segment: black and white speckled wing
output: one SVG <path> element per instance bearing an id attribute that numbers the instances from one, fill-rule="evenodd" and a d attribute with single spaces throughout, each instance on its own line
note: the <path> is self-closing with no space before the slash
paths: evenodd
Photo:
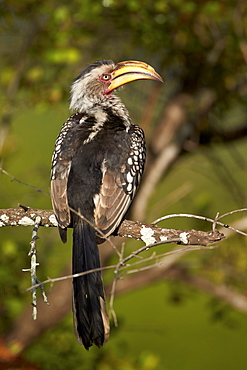
<path id="1" fill-rule="evenodd" d="M 112 162 L 107 156 L 102 165 L 102 183 L 99 194 L 95 196 L 94 200 L 95 206 L 94 218 L 96 227 L 102 231 L 108 237 L 118 226 L 126 213 L 135 194 L 141 179 L 144 168 L 146 154 L 144 134 L 142 129 L 138 126 L 132 124 L 129 129 L 130 141 L 130 146 L 128 146 L 128 151 L 123 151 L 118 164 L 112 165 Z"/>
<path id="2" fill-rule="evenodd" d="M 65 122 L 56 140 L 52 159 L 51 180 L 51 196 L 53 208 L 60 228 L 66 228 L 70 223 L 71 219 L 70 215 L 70 211 L 68 203 L 67 191 L 68 179 L 70 171 L 71 166 L 71 162 L 77 147 L 75 138 L 79 124 L 83 118 L 82 114 L 75 113 Z"/>

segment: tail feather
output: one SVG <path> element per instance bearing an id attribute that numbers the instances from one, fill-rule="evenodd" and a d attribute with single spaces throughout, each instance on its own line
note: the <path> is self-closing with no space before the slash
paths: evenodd
<path id="1" fill-rule="evenodd" d="M 87 350 L 94 343 L 99 347 L 103 345 L 107 340 L 109 336 L 109 320 L 106 311 L 105 297 L 102 279 L 100 271 L 81 276 L 73 279 L 73 302 L 74 324 L 75 332 L 79 343 L 84 345 Z M 72 269 L 74 274 L 95 269 L 100 267 L 100 262 L 98 248 L 96 241 L 95 230 L 87 223 L 79 219 L 79 222 L 74 226 L 73 241 L 73 264 Z"/>

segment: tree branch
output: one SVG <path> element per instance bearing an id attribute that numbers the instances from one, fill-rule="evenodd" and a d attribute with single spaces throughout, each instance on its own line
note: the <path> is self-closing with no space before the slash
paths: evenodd
<path id="1" fill-rule="evenodd" d="M 159 268 L 142 271 L 136 275 L 134 280 L 132 275 L 123 279 L 119 280 L 115 290 L 115 295 L 121 295 L 151 284 L 157 281 L 161 281 L 162 279 L 179 281 L 189 285 L 209 294 L 223 301 L 244 314 L 247 314 L 247 298 L 226 285 L 222 284 L 218 285 L 213 282 L 211 282 L 204 277 L 191 274 L 185 266 L 179 263 L 174 264 L 174 260 L 168 261 L 168 263 L 164 263 L 164 265 L 159 265 Z M 111 287 L 109 284 L 106 288 L 106 294 L 110 294 Z"/>
<path id="2" fill-rule="evenodd" d="M 235 294 L 232 300 L 230 294 L 233 292 L 224 287 L 214 288 L 213 284 L 205 280 L 195 279 L 178 266 L 177 262 L 178 258 L 189 250 L 194 250 L 193 245 L 201 245 L 206 246 L 211 243 L 219 242 L 225 238 L 224 234 L 214 229 L 218 220 L 227 215 L 220 216 L 218 214 L 213 224 L 213 230 L 208 232 L 192 230 L 179 230 L 162 228 L 152 224 L 151 225 L 127 220 L 123 221 L 118 230 L 117 235 L 123 237 L 130 237 L 143 240 L 146 245 L 128 256 L 124 258 L 122 249 L 121 257 L 119 263 L 118 268 L 114 267 L 117 273 L 113 283 L 109 284 L 106 288 L 107 293 L 111 295 L 110 309 L 116 323 L 116 317 L 113 307 L 114 296 L 134 289 L 139 286 L 143 286 L 161 278 L 165 278 L 173 280 L 182 280 L 224 300 L 232 306 L 245 313 L 247 305 L 245 300 L 239 296 Z M 71 283 L 69 274 L 71 270 L 66 270 L 64 274 L 63 280 L 57 282 L 52 291 L 48 293 L 49 301 L 52 306 L 52 310 L 41 301 L 37 302 L 37 309 L 42 310 L 42 315 L 38 317 L 35 325 L 29 318 L 31 314 L 31 307 L 24 311 L 22 316 L 18 318 L 6 338 L 6 342 L 10 347 L 13 343 L 18 346 L 18 352 L 20 352 L 30 344 L 39 335 L 45 330 L 56 324 L 71 308 Z M 34 226 L 38 216 L 41 218 L 40 226 L 49 227 L 53 227 L 57 226 L 56 218 L 52 210 L 43 210 L 20 206 L 20 208 L 0 209 L 0 226 Z M 153 244 L 157 245 L 161 243 L 173 243 L 185 245 L 183 249 L 175 251 L 167 252 L 158 256 L 154 255 L 150 257 L 154 262 L 152 266 L 146 266 L 134 265 L 139 262 L 146 263 L 147 259 L 138 260 L 129 265 L 128 259 L 137 256 L 138 252 L 150 247 Z M 106 266 L 109 255 L 107 251 L 107 245 L 101 250 L 102 266 Z M 131 267 L 130 272 L 134 272 L 138 271 L 133 280 L 133 275 L 128 277 L 128 268 Z M 118 279 L 124 273 L 125 279 Z M 132 267 L 137 267 L 136 271 Z M 160 268 L 151 268 L 156 266 Z"/>
<path id="3" fill-rule="evenodd" d="M 185 245 L 201 245 L 206 246 L 209 244 L 221 241 L 225 238 L 223 233 L 221 233 L 217 230 L 205 232 L 205 231 L 190 230 L 170 229 L 158 227 L 157 226 L 128 220 L 124 220 L 117 231 L 117 235 L 121 237 L 129 237 L 143 241 L 147 245 L 162 242 L 168 242 Z M 52 210 L 43 210 L 20 206 L 18 209 L 13 208 L 5 209 L 0 209 L 0 227 L 13 226 L 35 226 L 36 217 L 41 217 L 40 226 L 49 227 L 57 227 L 57 222 L 55 216 Z"/>

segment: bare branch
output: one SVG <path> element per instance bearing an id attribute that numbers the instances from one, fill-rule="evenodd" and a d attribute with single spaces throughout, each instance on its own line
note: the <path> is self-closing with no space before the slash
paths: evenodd
<path id="1" fill-rule="evenodd" d="M 223 217 L 238 212 L 246 211 L 245 208 L 239 210 L 231 211 L 221 216 L 217 213 L 215 219 L 211 219 L 206 217 L 186 214 L 169 215 L 161 218 L 155 221 L 156 223 L 171 217 L 193 217 L 198 218 L 213 224 L 213 229 L 209 232 L 193 230 L 169 229 L 159 227 L 153 224 L 149 224 L 126 220 L 124 220 L 117 231 L 117 235 L 123 237 L 129 237 L 142 240 L 146 245 L 124 257 L 124 246 L 119 254 L 119 260 L 117 264 L 72 275 L 68 275 L 52 279 L 48 279 L 41 283 L 37 281 L 32 281 L 32 286 L 26 290 L 32 292 L 38 287 L 46 283 L 51 283 L 63 280 L 67 280 L 96 271 L 102 271 L 110 269 L 114 269 L 115 273 L 115 278 L 111 287 L 110 310 L 116 326 L 117 324 L 117 318 L 113 307 L 115 294 L 118 292 L 117 283 L 122 274 L 146 273 L 153 270 L 167 270 L 184 254 L 188 252 L 208 248 L 215 248 L 215 246 L 207 247 L 210 244 L 218 242 L 225 238 L 224 234 L 214 228 L 219 224 L 230 229 L 230 227 L 218 221 Z M 0 226 L 35 226 L 32 236 L 32 241 L 37 239 L 36 230 L 38 221 L 40 226 L 51 227 L 57 226 L 56 218 L 52 210 L 41 210 L 22 206 L 17 209 L 4 209 L 0 210 Z M 129 262 L 129 261 L 136 258 L 145 251 L 162 244 L 172 244 L 181 245 L 181 248 L 175 248 L 174 250 L 163 252 L 158 255 L 156 251 L 150 256 Z M 32 254 L 35 254 L 35 248 L 32 248 Z M 159 266 L 159 269 L 154 268 Z"/>
<path id="2" fill-rule="evenodd" d="M 41 221 L 41 217 L 37 216 L 35 220 L 35 224 L 32 233 L 32 238 L 30 243 L 31 247 L 29 252 L 28 255 L 31 256 L 31 267 L 27 269 L 22 269 L 23 272 L 30 272 L 31 276 L 31 283 L 32 287 L 31 291 L 32 297 L 32 303 L 33 311 L 32 315 L 34 320 L 38 319 L 37 318 L 37 297 L 35 285 L 38 285 L 40 288 L 45 302 L 49 305 L 49 303 L 43 287 L 43 284 L 38 280 L 36 272 L 36 268 L 39 264 L 36 257 L 37 251 L 36 246 L 36 242 L 38 238 L 37 234 L 39 226 Z"/>
<path id="3" fill-rule="evenodd" d="M 118 231 L 118 236 L 125 237 L 131 237 L 136 239 L 140 239 L 144 241 L 151 239 L 152 243 L 167 242 L 176 244 L 189 245 L 197 245 L 206 246 L 209 244 L 221 241 L 225 238 L 223 234 L 218 231 L 219 230 L 204 232 L 206 231 L 191 230 L 171 229 L 158 227 L 153 225 L 128 220 L 122 221 L 122 223 Z M 150 242 L 145 244 L 151 244 Z"/>
<path id="4" fill-rule="evenodd" d="M 119 326 L 118 325 L 117 316 L 114 309 L 114 304 L 115 292 L 117 284 L 117 282 L 119 278 L 119 270 L 123 260 L 124 254 L 124 242 L 122 245 L 121 252 L 119 260 L 119 262 L 116 266 L 114 271 L 115 275 L 112 285 L 110 296 L 110 305 L 109 303 L 110 310 L 110 314 L 112 315 L 115 327 Z"/>
<path id="5" fill-rule="evenodd" d="M 220 219 L 234 213 L 246 211 L 247 209 L 247 208 L 243 208 L 237 210 L 231 211 L 219 217 L 219 213 L 217 213 L 215 219 L 208 218 L 208 217 L 190 214 L 182 214 L 184 213 L 178 214 L 174 214 L 163 216 L 153 222 L 152 223 L 152 224 L 156 224 L 167 219 L 177 217 L 183 217 L 199 219 L 205 221 L 213 223 L 213 230 L 214 230 L 216 225 L 219 225 L 224 228 L 233 230 L 235 232 L 247 237 L 247 233 L 244 232 L 233 227 L 229 225 L 218 221 Z"/>
<path id="6" fill-rule="evenodd" d="M 223 234 L 216 230 L 207 232 L 194 230 L 190 230 L 170 229 L 158 227 L 157 226 L 128 220 L 124 220 L 117 231 L 117 235 L 121 237 L 129 237 L 142 240 L 144 241 L 146 245 L 162 242 L 167 242 L 185 245 L 201 245 L 205 246 L 209 244 L 221 241 L 225 238 Z M 6 209 L 0 209 L 0 227 L 11 226 L 34 226 L 37 215 L 41 217 L 40 226 L 49 227 L 57 227 L 57 222 L 55 216 L 52 210 L 45 210 L 29 208 L 26 210 L 22 208 L 16 209 L 12 208 Z M 209 220 L 204 217 L 203 220 Z M 225 225 L 220 223 L 221 225 Z"/>
<path id="7" fill-rule="evenodd" d="M 40 193 L 48 197 L 50 197 L 49 194 L 48 194 L 44 192 L 40 189 L 34 186 L 24 182 L 18 179 L 14 176 L 9 173 L 2 168 L 0 168 L 0 172 L 1 172 L 6 175 L 12 179 L 12 181 L 14 181 L 21 184 L 31 188 Z"/>
<path id="8" fill-rule="evenodd" d="M 126 220 L 120 225 L 117 235 L 124 237 L 130 237 L 143 240 L 146 245 L 124 257 L 122 248 L 121 255 L 117 264 L 100 268 L 102 271 L 110 269 L 116 271 L 115 278 L 115 283 L 105 290 L 111 293 L 111 313 L 117 325 L 117 321 L 113 306 L 115 295 L 128 290 L 133 290 L 139 283 L 141 287 L 157 278 L 180 279 L 180 269 L 176 276 L 177 269 L 180 266 L 176 262 L 186 253 L 206 248 L 197 246 L 202 245 L 206 246 L 211 243 L 215 243 L 224 239 L 224 235 L 217 230 L 213 231 L 205 232 L 193 230 L 182 230 L 166 229 L 152 225 Z M 42 311 L 42 317 L 38 317 L 36 325 L 31 324 L 28 318 L 31 312 L 28 308 L 18 320 L 13 330 L 8 334 L 8 342 L 11 343 L 17 339 L 20 340 L 23 349 L 35 338 L 47 328 L 59 321 L 70 308 L 70 293 L 71 285 L 70 280 L 73 276 L 66 271 L 63 277 L 52 279 L 48 279 L 42 283 L 49 283 L 58 282 L 53 290 L 53 294 L 49 294 L 49 302 L 56 308 L 49 312 L 45 306 L 41 306 L 43 302 L 38 302 L 38 306 Z M 34 209 L 23 206 L 21 208 L 0 210 L 0 226 L 34 226 L 37 215 L 41 218 L 40 226 L 51 227 L 58 226 L 52 210 L 46 210 Z M 232 292 L 220 288 L 214 290 L 212 285 L 203 284 L 204 281 L 193 281 L 188 278 L 188 283 L 196 286 L 216 296 L 220 297 L 233 306 L 244 312 L 247 306 L 245 301 L 240 296 L 233 299 L 228 295 Z M 162 252 L 157 255 L 157 245 L 161 244 L 175 243 L 182 246 L 165 252 L 162 246 Z M 146 258 L 141 258 L 137 255 L 154 246 L 155 252 Z M 28 289 L 29 291 L 40 286 L 37 284 Z M 105 255 L 103 259 L 103 266 L 107 264 Z M 90 273 L 93 271 L 75 275 L 77 276 Z M 133 280 L 132 274 L 138 272 Z M 124 273 L 126 279 L 120 279 Z M 26 333 L 28 325 L 30 332 Z M 204 216 L 204 220 L 208 221 Z M 133 259 L 130 264 L 131 257 Z"/>
<path id="9" fill-rule="evenodd" d="M 159 259 L 175 254 L 184 254 L 190 251 L 194 251 L 198 250 L 215 248 L 215 246 L 208 247 L 204 246 L 187 246 L 157 255 L 155 251 L 151 256 L 145 259 L 141 259 L 131 264 L 127 264 L 125 263 L 136 257 L 143 252 L 159 245 L 174 243 L 179 243 L 181 244 L 179 239 L 171 239 L 165 241 L 154 243 L 140 248 L 124 258 L 123 254 L 124 252 L 124 248 L 122 248 L 119 260 L 117 264 L 104 267 L 101 267 L 85 271 L 56 278 L 50 278 L 42 282 L 38 282 L 25 290 L 25 292 L 30 291 L 39 287 L 43 286 L 44 284 L 58 282 L 64 280 L 75 278 L 93 273 L 99 271 L 114 269 L 115 273 L 115 277 L 111 291 L 111 300 L 110 302 L 111 312 L 113 315 L 115 324 L 117 327 L 117 322 L 115 314 L 113 307 L 114 296 L 116 287 L 117 280 L 119 279 L 119 272 L 124 271 L 125 273 L 130 274 L 136 273 L 148 269 L 159 266 L 163 266 L 164 260 Z M 125 270 L 137 265 L 143 264 L 151 261 L 155 261 L 151 265 L 147 265 L 143 267 L 139 267 L 136 269 L 127 271 Z M 172 259 L 173 263 L 180 257 L 176 257 Z"/>
<path id="10" fill-rule="evenodd" d="M 54 214 L 52 210 L 48 210 L 36 209 L 22 206 L 19 208 L 0 209 L 0 227 L 11 226 L 34 226 L 36 217 L 40 215 L 41 219 L 40 226 L 49 227 L 55 227 L 58 225 Z"/>
<path id="11" fill-rule="evenodd" d="M 190 273 L 186 266 L 179 264 L 174 264 L 173 258 L 170 262 L 167 258 L 164 261 L 164 265 L 160 265 L 158 268 L 141 271 L 133 280 L 133 276 L 128 276 L 118 282 L 115 293 L 116 295 L 125 294 L 129 292 L 152 283 L 156 281 L 160 281 L 161 279 L 181 281 L 213 296 L 227 303 L 232 307 L 245 314 L 247 314 L 247 298 L 226 285 L 218 285 L 213 282 L 211 282 L 204 277 L 198 276 Z M 109 285 L 106 289 L 107 294 L 109 291 Z"/>

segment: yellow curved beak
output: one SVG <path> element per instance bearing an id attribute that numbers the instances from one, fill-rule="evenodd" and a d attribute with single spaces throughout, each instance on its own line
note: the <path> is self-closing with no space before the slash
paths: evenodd
<path id="1" fill-rule="evenodd" d="M 112 81 L 108 87 L 107 92 L 108 93 L 121 86 L 127 83 L 140 79 L 150 79 L 158 81 L 163 83 L 163 80 L 159 74 L 155 71 L 153 67 L 143 62 L 137 61 L 125 61 L 123 62 L 119 62 L 116 66 L 112 73 Z"/>

